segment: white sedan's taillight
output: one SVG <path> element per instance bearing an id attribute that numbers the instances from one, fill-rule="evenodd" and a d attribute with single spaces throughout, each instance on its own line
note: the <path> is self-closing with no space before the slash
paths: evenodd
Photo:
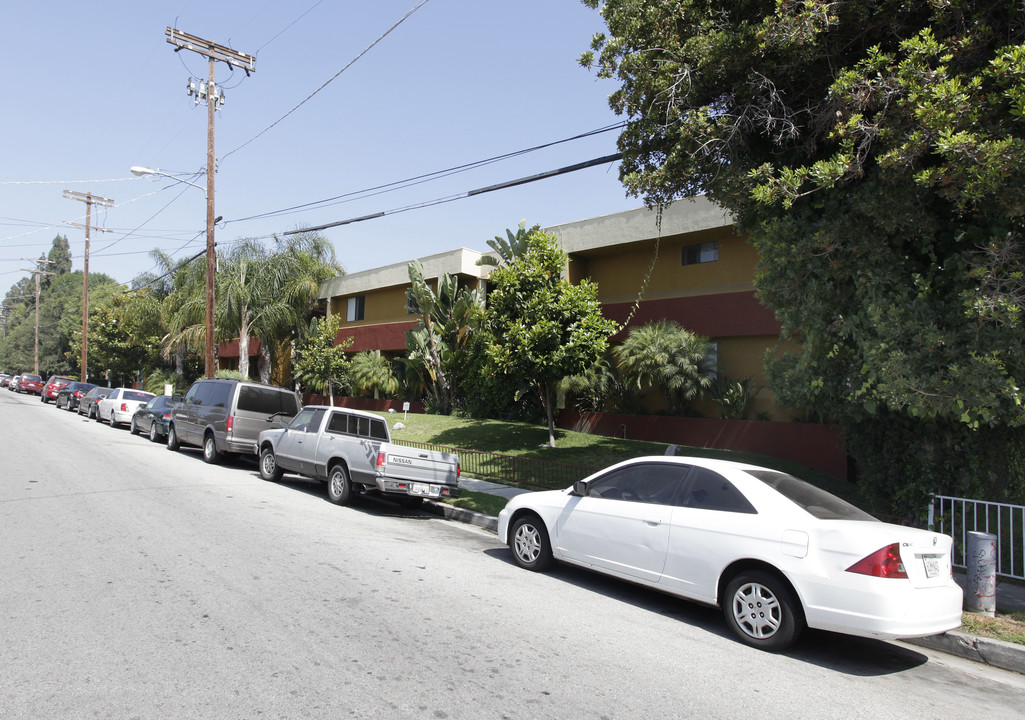
<path id="1" fill-rule="evenodd" d="M 905 568 L 900 556 L 898 543 L 894 543 L 882 548 L 850 566 L 846 571 L 876 577 L 906 579 L 908 578 Z"/>

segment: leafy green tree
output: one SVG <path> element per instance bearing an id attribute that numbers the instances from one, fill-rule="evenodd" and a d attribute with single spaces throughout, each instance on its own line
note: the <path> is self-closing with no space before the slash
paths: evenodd
<path id="1" fill-rule="evenodd" d="M 698 0 L 584 0 L 603 15 L 609 32 L 597 35 L 581 62 L 622 83 L 609 102 L 628 122 L 618 142 L 624 155 L 620 174 L 629 191 L 655 205 L 702 192 L 729 210 L 757 248 L 760 260 L 756 283 L 760 298 L 777 312 L 785 336 L 799 339 L 801 352 L 770 357 L 769 378 L 780 399 L 842 423 L 865 482 L 882 491 L 909 482 L 916 487 L 897 501 L 917 511 L 928 491 L 946 489 L 950 466 L 973 467 L 982 479 L 1006 471 L 1025 476 L 1025 415 L 1022 410 L 1025 369 L 1025 319 L 1020 295 L 1009 292 L 1021 267 L 1025 209 L 1025 26 L 1019 3 L 913 0 L 869 2 L 714 2 Z M 896 457 L 874 427 L 885 426 L 912 442 Z M 906 473 L 908 457 L 918 471 Z"/>
<path id="2" fill-rule="evenodd" d="M 710 348 L 709 339 L 697 336 L 670 320 L 660 320 L 632 329 L 622 343 L 613 347 L 612 353 L 626 381 L 638 392 L 652 387 L 660 391 L 671 414 L 684 414 L 692 402 L 712 386 L 712 381 L 706 371 L 705 363 Z"/>
<path id="3" fill-rule="evenodd" d="M 335 341 L 342 322 L 341 315 L 333 315 L 327 318 L 311 318 L 308 332 L 297 345 L 293 365 L 293 374 L 297 381 L 310 390 L 321 392 L 326 391 L 330 399 L 330 404 L 334 406 L 334 394 L 336 389 L 341 391 L 351 385 L 350 366 L 345 350 L 352 342 L 352 337 L 336 345 Z"/>
<path id="4" fill-rule="evenodd" d="M 597 298 L 597 286 L 586 280 L 575 286 L 562 277 L 568 260 L 557 244 L 554 236 L 536 230 L 529 235 L 526 251 L 511 263 L 492 272 L 490 280 L 491 288 L 482 326 L 488 357 L 493 368 L 515 380 L 523 380 L 535 389 L 546 413 L 550 446 L 555 446 L 555 408 L 558 385 L 565 377 L 581 374 L 601 358 L 617 325 L 602 316 Z"/>
<path id="5" fill-rule="evenodd" d="M 149 292 L 117 293 L 98 305 L 95 317 L 90 327 L 90 364 L 103 371 L 112 386 L 128 385 L 136 381 L 139 375 L 159 366 L 161 341 L 164 331 L 161 322 L 159 300 Z"/>

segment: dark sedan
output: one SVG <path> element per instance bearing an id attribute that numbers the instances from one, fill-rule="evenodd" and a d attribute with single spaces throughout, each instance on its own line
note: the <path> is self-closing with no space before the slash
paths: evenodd
<path id="1" fill-rule="evenodd" d="M 130 429 L 132 434 L 146 433 L 151 441 L 156 442 L 160 441 L 167 436 L 171 410 L 180 402 L 180 396 L 165 396 L 161 395 L 152 398 L 143 406 L 138 409 L 132 417 Z"/>
<path id="2" fill-rule="evenodd" d="M 98 401 L 111 393 L 113 388 L 97 386 L 87 392 L 81 399 L 78 409 L 79 415 L 86 415 L 87 418 L 93 418 L 96 413 Z"/>
<path id="3" fill-rule="evenodd" d="M 77 409 L 82 398 L 91 390 L 98 386 L 94 384 L 85 382 L 71 382 L 61 388 L 55 399 L 55 407 L 73 411 Z"/>

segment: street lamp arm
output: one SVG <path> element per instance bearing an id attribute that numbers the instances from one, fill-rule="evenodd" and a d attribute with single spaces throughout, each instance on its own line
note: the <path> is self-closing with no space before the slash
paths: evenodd
<path id="1" fill-rule="evenodd" d="M 168 173 L 158 170 L 156 170 L 141 166 L 133 166 L 129 169 L 135 176 L 156 175 L 165 177 L 180 183 L 186 184 L 199 189 L 205 193 L 206 189 L 200 185 L 177 177 Z"/>

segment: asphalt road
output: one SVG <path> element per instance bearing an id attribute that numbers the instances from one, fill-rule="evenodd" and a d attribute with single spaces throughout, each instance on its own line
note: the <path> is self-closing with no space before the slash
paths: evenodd
<path id="1" fill-rule="evenodd" d="M 171 454 L 165 447 L 3 390 L 0 399 L 0 718 L 40 718 L 727 718 L 1019 718 L 1025 699 L 1025 677 L 900 645 L 813 632 L 792 652 L 774 656 L 747 648 L 731 639 L 718 612 L 565 566 L 545 576 L 521 571 L 491 533 L 366 499 L 342 509 L 325 501 L 322 487 L 293 478 L 277 485 L 261 481 L 252 462 L 208 467 L 195 450 Z"/>

